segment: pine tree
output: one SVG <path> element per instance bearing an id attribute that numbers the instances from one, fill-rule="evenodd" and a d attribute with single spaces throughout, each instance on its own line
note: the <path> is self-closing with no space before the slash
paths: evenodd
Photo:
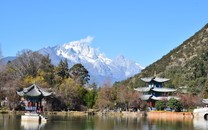
<path id="1" fill-rule="evenodd" d="M 71 68 L 69 70 L 69 74 L 70 78 L 74 79 L 76 82 L 82 85 L 86 84 L 86 82 L 87 84 L 90 78 L 89 73 L 88 75 L 88 70 L 81 64 L 76 64 Z"/>
<path id="2" fill-rule="evenodd" d="M 65 60 L 63 63 L 62 59 L 59 63 L 59 64 L 56 69 L 56 74 L 62 78 L 63 79 L 65 79 L 69 77 L 69 74 L 68 63 L 66 59 Z"/>
<path id="3" fill-rule="evenodd" d="M 41 61 L 40 71 L 39 72 L 40 74 L 48 84 L 52 85 L 53 84 L 54 76 L 55 76 L 54 73 L 54 65 L 51 64 L 51 58 L 50 60 L 49 55 L 45 56 L 44 56 Z"/>

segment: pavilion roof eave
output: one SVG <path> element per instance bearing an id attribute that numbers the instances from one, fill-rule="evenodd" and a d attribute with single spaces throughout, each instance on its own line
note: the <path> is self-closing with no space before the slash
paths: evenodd
<path id="1" fill-rule="evenodd" d="M 180 100 L 180 98 L 176 96 L 163 96 L 155 97 L 157 96 L 152 96 L 151 99 L 156 100 L 171 100 L 169 99 L 173 98 L 177 100 Z"/>
<path id="2" fill-rule="evenodd" d="M 133 89 L 140 92 L 146 92 L 150 91 L 150 88 L 148 87 L 141 87 Z"/>
<path id="3" fill-rule="evenodd" d="M 51 93 L 47 92 L 42 92 L 42 95 L 45 97 L 52 95 L 52 91 Z"/>
<path id="4" fill-rule="evenodd" d="M 157 82 L 161 82 L 159 83 L 165 82 L 170 80 L 171 79 L 163 78 L 155 77 L 153 80 Z"/>
<path id="5" fill-rule="evenodd" d="M 26 88 L 25 87 L 22 91 L 18 92 L 17 90 L 17 94 L 21 96 L 26 96 L 33 97 L 42 96 L 47 97 L 45 96 L 50 96 L 52 93 L 47 92 L 43 90 L 43 89 L 38 86 L 34 84 L 30 86 Z"/>
<path id="6" fill-rule="evenodd" d="M 167 88 L 153 88 L 152 90 L 156 92 L 175 92 L 176 90 L 177 89 Z"/>
<path id="7" fill-rule="evenodd" d="M 141 78 L 141 80 L 145 82 L 149 82 L 153 80 L 152 79 L 155 77 L 149 77 L 145 78 Z"/>
<path id="8" fill-rule="evenodd" d="M 204 104 L 208 104 L 208 99 L 202 99 L 202 101 Z"/>
<path id="9" fill-rule="evenodd" d="M 148 77 L 146 78 L 141 78 L 142 81 L 147 82 L 151 82 L 152 80 L 158 82 L 162 83 L 170 80 L 171 79 L 157 77 Z"/>
<path id="10" fill-rule="evenodd" d="M 24 95 L 23 91 L 18 92 L 17 90 L 17 94 L 20 96 L 24 96 Z"/>
<path id="11" fill-rule="evenodd" d="M 141 98 L 139 99 L 144 100 L 148 100 L 153 96 L 151 95 L 143 95 L 139 97 Z"/>
<path id="12" fill-rule="evenodd" d="M 160 97 L 152 96 L 151 99 L 156 100 L 167 100 L 167 97 L 161 97 L 163 96 Z"/>

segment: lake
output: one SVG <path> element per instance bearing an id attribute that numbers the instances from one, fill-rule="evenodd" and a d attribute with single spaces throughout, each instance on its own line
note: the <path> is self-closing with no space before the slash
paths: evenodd
<path id="1" fill-rule="evenodd" d="M 41 124 L 34 122 L 21 122 L 21 118 L 20 115 L 16 115 L 0 114 L 0 130 L 204 130 L 208 129 L 208 121 L 207 121 L 203 119 L 197 119 L 175 120 L 170 120 L 166 119 L 160 120 L 144 118 L 129 118 L 113 117 L 105 116 L 101 117 L 95 116 L 82 116 L 78 117 L 66 116 L 49 116 L 48 118 L 49 120 L 45 123 L 41 123 Z"/>

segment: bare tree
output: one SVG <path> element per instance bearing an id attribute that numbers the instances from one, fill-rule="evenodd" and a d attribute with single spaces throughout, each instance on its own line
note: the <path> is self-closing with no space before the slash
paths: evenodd
<path id="1" fill-rule="evenodd" d="M 23 50 L 23 51 L 19 53 L 16 59 L 9 64 L 8 65 L 10 69 L 10 71 L 14 74 L 12 75 L 16 78 L 24 78 L 26 76 L 30 76 L 34 77 L 36 76 L 41 65 L 41 60 L 43 57 L 44 56 L 36 52 L 32 52 L 31 50 Z"/>

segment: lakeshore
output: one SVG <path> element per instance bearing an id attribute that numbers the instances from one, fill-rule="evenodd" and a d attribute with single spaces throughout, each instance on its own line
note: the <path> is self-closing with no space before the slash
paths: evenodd
<path id="1" fill-rule="evenodd" d="M 127 111 L 117 112 L 109 112 L 105 113 L 105 114 L 99 111 L 94 111 L 90 110 L 92 111 L 46 111 L 41 114 L 45 115 L 49 115 L 66 116 L 89 116 L 93 115 L 100 116 L 120 117 L 136 118 L 147 117 L 145 118 L 156 119 L 167 119 L 171 120 L 180 119 L 193 119 L 194 117 L 194 116 L 193 112 L 178 112 L 160 111 L 154 111 L 146 112 L 142 111 L 138 112 L 131 112 Z M 13 115 L 11 114 L 21 115 L 25 113 L 24 111 L 0 111 L 0 113 L 3 113 Z"/>

